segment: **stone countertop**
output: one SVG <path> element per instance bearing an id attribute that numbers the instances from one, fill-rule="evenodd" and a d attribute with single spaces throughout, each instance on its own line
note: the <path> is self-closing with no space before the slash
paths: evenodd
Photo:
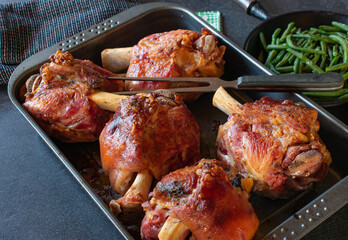
<path id="1" fill-rule="evenodd" d="M 14 106 L 8 98 L 6 86 L 0 86 L 0 137 L 1 141 L 0 150 L 1 162 L 0 185 L 0 239 L 123 239 L 121 235 L 75 179 L 57 158 L 27 121 Z M 258 25 L 261 21 L 245 14 L 240 7 L 230 0 L 217 0 L 213 1 L 203 0 L 173 0 L 169 2 L 177 3 L 194 11 L 218 10 L 222 13 L 224 34 L 233 41 L 241 46 L 251 30 Z M 325 10 L 342 13 L 346 13 L 348 8 L 348 1 L 344 0 L 262 0 L 263 6 L 275 15 L 298 10 Z M 342 239 L 342 236 L 348 236 L 347 228 L 348 222 L 348 210 L 347 205 L 306 236 L 304 239 Z M 347 108 L 348 104 L 342 106 L 326 109 L 348 124 Z M 0 1 L 1 4 L 19 1 Z M 140 3 L 154 2 L 141 0 Z"/>

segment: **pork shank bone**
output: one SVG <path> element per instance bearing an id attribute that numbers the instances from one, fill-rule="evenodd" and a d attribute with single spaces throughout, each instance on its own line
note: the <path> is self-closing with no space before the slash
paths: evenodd
<path id="1" fill-rule="evenodd" d="M 133 47 L 125 47 L 123 48 L 118 48 L 104 49 L 101 54 L 102 66 L 110 71 L 115 73 L 119 72 L 126 71 L 129 66 L 132 55 L 132 53 Z"/>
<path id="2" fill-rule="evenodd" d="M 192 232 L 193 237 L 197 240 L 213 239 L 217 240 L 242 239 L 252 239 L 258 227 L 259 223 L 258 219 L 251 205 L 248 201 L 248 197 L 242 192 L 240 188 L 235 188 L 231 182 L 231 177 L 229 173 L 229 167 L 220 161 L 208 159 L 203 159 L 196 164 L 180 169 L 168 174 L 159 182 L 151 193 L 147 202 L 143 204 L 146 213 L 141 226 L 141 235 L 143 240 L 163 239 L 173 239 L 184 240 L 189 232 Z"/>
<path id="3" fill-rule="evenodd" d="M 112 201 L 110 204 L 112 211 L 121 219 L 127 220 L 131 215 L 139 216 L 139 212 L 142 212 L 141 203 L 147 200 L 147 193 L 152 181 L 152 177 L 159 179 L 169 172 L 194 163 L 200 159 L 200 128 L 194 117 L 184 103 L 180 96 L 166 90 L 158 90 L 149 94 L 140 94 L 128 97 L 121 101 L 117 108 L 113 117 L 106 125 L 100 136 L 100 148 L 102 165 L 109 177 L 111 185 L 114 191 L 124 196 L 117 200 Z M 142 178 L 147 180 L 137 180 L 139 173 L 142 173 Z M 139 196 L 138 192 L 142 192 Z M 135 191 L 128 189 L 135 189 Z"/>
<path id="4" fill-rule="evenodd" d="M 273 199 L 290 197 L 296 192 L 308 189 L 313 183 L 321 180 L 326 176 L 332 160 L 329 152 L 319 136 L 319 123 L 317 119 L 318 112 L 314 109 L 305 106 L 301 103 L 295 103 L 290 100 L 274 100 L 268 97 L 264 97 L 255 102 L 235 105 L 236 101 L 221 87 L 214 96 L 212 104 L 229 114 L 227 122 L 219 127 L 217 142 L 218 147 L 217 152 L 220 159 L 236 169 L 237 173 L 242 177 L 252 178 L 254 182 L 253 191 L 261 195 Z"/>

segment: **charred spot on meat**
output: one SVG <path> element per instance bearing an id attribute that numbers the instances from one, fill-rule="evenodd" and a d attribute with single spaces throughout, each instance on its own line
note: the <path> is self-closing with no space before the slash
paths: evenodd
<path id="1" fill-rule="evenodd" d="M 158 190 L 162 192 L 167 194 L 172 197 L 180 197 L 187 194 L 185 191 L 185 188 L 182 186 L 182 182 L 178 181 L 174 181 L 167 185 L 161 184 L 160 184 L 157 186 Z"/>
<path id="2" fill-rule="evenodd" d="M 185 239 L 185 236 L 190 232 L 195 239 L 252 239 L 258 227 L 259 222 L 255 213 L 245 194 L 238 188 L 236 188 L 231 184 L 227 166 L 220 161 L 208 159 L 203 159 L 196 164 L 177 170 L 163 177 L 150 194 L 149 200 L 142 205 L 146 213 L 141 225 L 141 235 L 143 240 L 154 239 L 164 239 L 159 237 L 160 235 L 166 239 Z"/>

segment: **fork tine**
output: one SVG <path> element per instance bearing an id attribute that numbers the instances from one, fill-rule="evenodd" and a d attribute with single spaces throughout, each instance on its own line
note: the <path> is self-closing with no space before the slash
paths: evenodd
<path id="1" fill-rule="evenodd" d="M 212 92 L 216 90 L 221 86 L 226 86 L 226 81 L 223 80 L 217 77 L 174 77 L 164 78 L 160 77 L 156 78 L 150 77 L 110 77 L 107 79 L 120 80 L 146 81 L 169 82 L 177 82 L 198 83 L 202 83 L 209 84 L 206 86 L 182 87 L 177 88 L 165 89 L 167 90 L 180 93 L 202 92 Z M 119 92 L 115 92 L 115 94 L 127 94 L 129 95 L 141 93 L 149 93 L 155 90 L 145 90 L 143 91 L 131 91 Z"/>
<path id="2" fill-rule="evenodd" d="M 142 81 L 150 81 L 169 82 L 188 82 L 197 83 L 195 82 L 203 83 L 207 83 L 211 84 L 213 82 L 220 81 L 224 81 L 219 78 L 215 77 L 108 77 L 108 79 L 115 80 L 123 80 Z"/>
<path id="3" fill-rule="evenodd" d="M 217 88 L 215 84 L 213 85 L 205 86 L 187 87 L 179 88 L 175 88 L 165 89 L 173 92 L 182 93 L 201 92 L 212 92 L 216 90 Z M 149 93 L 159 89 L 152 89 L 154 90 L 132 91 L 114 92 L 114 94 L 125 95 L 123 94 L 130 95 L 141 93 Z"/>

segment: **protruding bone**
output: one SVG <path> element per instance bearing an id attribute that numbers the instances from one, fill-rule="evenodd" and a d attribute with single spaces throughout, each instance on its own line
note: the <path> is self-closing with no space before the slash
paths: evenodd
<path id="1" fill-rule="evenodd" d="M 131 185 L 134 180 L 135 173 L 134 172 L 123 169 L 111 169 L 113 170 L 107 172 L 109 179 L 112 184 L 111 186 L 114 191 L 122 196 L 127 192 Z"/>
<path id="2" fill-rule="evenodd" d="M 190 232 L 189 228 L 179 220 L 177 218 L 169 216 L 162 227 L 160 232 L 158 236 L 159 240 L 185 240 L 187 236 Z"/>
<path id="3" fill-rule="evenodd" d="M 127 95 L 119 95 L 106 92 L 98 92 L 89 96 L 90 99 L 97 104 L 100 108 L 110 111 L 115 112 L 116 109 L 121 100 L 128 97 Z"/>
<path id="4" fill-rule="evenodd" d="M 219 88 L 215 93 L 213 97 L 213 106 L 216 107 L 228 115 L 230 115 L 233 113 L 239 113 L 241 112 L 242 104 L 241 104 L 227 93 L 223 87 L 219 87 Z"/>
<path id="5" fill-rule="evenodd" d="M 133 183 L 124 196 L 116 200 L 112 200 L 110 203 L 110 208 L 113 213 L 122 221 L 126 221 L 130 222 L 134 221 L 139 218 L 139 215 L 143 212 L 141 204 L 147 200 L 150 189 L 152 182 L 152 176 L 147 169 L 137 173 L 137 175 Z"/>
<path id="6" fill-rule="evenodd" d="M 214 37 L 211 35 L 207 35 L 205 38 L 204 42 L 203 51 L 205 54 L 210 55 L 216 46 L 216 43 Z"/>
<path id="7" fill-rule="evenodd" d="M 124 70 L 128 68 L 130 64 L 130 62 L 132 55 L 132 47 L 126 47 L 124 48 L 119 48 L 107 49 L 103 50 L 101 54 L 102 66 L 106 69 L 112 72 L 119 72 Z"/>
<path id="8" fill-rule="evenodd" d="M 102 92 L 97 92 L 90 95 L 89 98 L 93 101 L 101 108 L 110 111 L 115 112 L 116 108 L 121 100 L 128 97 L 127 95 L 119 95 L 100 91 Z M 42 79 L 40 75 L 38 74 L 34 74 L 36 75 L 33 75 L 26 81 L 23 92 L 25 92 L 29 94 L 33 92 L 38 88 L 40 84 Z"/>
<path id="9" fill-rule="evenodd" d="M 322 154 L 319 150 L 315 149 L 311 149 L 311 150 L 298 154 L 293 161 L 288 167 L 289 175 L 299 177 L 309 177 L 314 175 L 318 172 L 321 167 L 323 155 Z"/>
<path id="10" fill-rule="evenodd" d="M 40 84 L 42 79 L 40 75 L 39 74 L 35 74 L 31 76 L 30 76 L 26 82 L 25 84 L 27 92 L 28 94 L 29 92 L 29 94 L 33 92 L 38 88 Z"/>
<path id="11" fill-rule="evenodd" d="M 42 78 L 41 77 L 39 74 L 35 74 L 31 76 L 30 76 L 22 86 L 20 89 L 20 96 L 19 96 L 22 101 L 25 101 L 27 93 L 28 94 L 30 94 L 36 90 L 39 86 Z"/>

